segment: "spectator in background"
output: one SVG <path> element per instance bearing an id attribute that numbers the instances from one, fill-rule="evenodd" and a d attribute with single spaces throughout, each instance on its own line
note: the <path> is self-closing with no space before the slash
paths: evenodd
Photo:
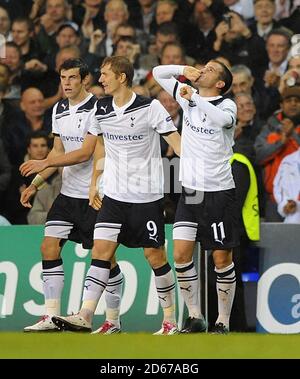
<path id="1" fill-rule="evenodd" d="M 13 104 L 14 102 L 12 100 L 18 100 L 15 102 L 17 106 L 20 99 L 21 93 L 21 79 L 22 69 L 21 52 L 19 47 L 13 42 L 7 42 L 5 45 L 5 57 L 0 57 L 0 62 L 6 65 L 10 70 L 8 91 L 6 93 L 5 98 L 10 100 Z"/>
<path id="2" fill-rule="evenodd" d="M 53 203 L 53 202 L 60 192 L 62 180 L 61 182 L 61 173 L 59 169 L 55 173 L 48 178 L 45 187 L 38 191 L 35 196 L 33 202 L 32 207 L 29 211 L 27 216 L 28 224 L 39 224 L 37 225 L 45 224 L 48 213 Z"/>
<path id="3" fill-rule="evenodd" d="M 73 5 L 72 12 L 73 16 L 72 18 L 75 23 L 81 28 L 84 38 L 89 39 L 94 30 L 100 29 L 104 29 L 104 19 L 105 1 L 101 0 L 83 0 Z"/>
<path id="4" fill-rule="evenodd" d="M 249 26 L 252 33 L 257 35 L 266 40 L 268 34 L 274 29 L 280 26 L 279 22 L 275 21 L 273 18 L 275 14 L 276 9 L 275 4 L 275 0 L 254 0 L 254 5 L 255 19 Z"/>
<path id="5" fill-rule="evenodd" d="M 187 34 L 186 32 L 180 35 L 182 43 L 185 47 L 187 54 L 197 59 L 205 59 L 206 61 L 214 56 L 213 47 L 214 42 L 216 38 L 215 28 L 216 24 L 219 20 L 218 11 L 214 8 L 213 3 L 209 6 L 205 5 L 204 0 L 197 0 L 194 5 L 193 13 L 192 18 L 190 29 Z"/>
<path id="6" fill-rule="evenodd" d="M 150 26 L 154 17 L 155 13 L 156 4 L 156 0 L 138 0 L 138 4 L 136 4 L 135 8 L 130 8 L 129 23 L 136 29 L 137 39 L 141 46 L 143 53 L 146 52 L 147 47 L 150 41 L 153 36 L 150 32 Z M 128 5 L 133 4 L 133 2 L 129 2 Z"/>
<path id="7" fill-rule="evenodd" d="M 177 29 L 176 25 L 170 21 L 166 23 L 162 23 L 158 28 L 155 37 L 155 44 L 149 47 L 149 54 L 141 56 L 139 64 L 141 68 L 150 71 L 155 66 L 159 64 L 161 57 L 162 50 L 165 44 L 169 42 L 178 42 L 179 40 Z"/>
<path id="8" fill-rule="evenodd" d="M 140 83 L 147 75 L 147 71 L 139 67 L 139 58 L 141 50 L 139 44 L 135 43 L 136 41 L 131 37 L 120 37 L 114 46 L 114 50 L 113 55 L 119 56 L 123 56 L 129 59 L 129 60 L 133 65 L 134 69 L 134 73 L 133 84 L 136 85 Z"/>
<path id="9" fill-rule="evenodd" d="M 280 164 L 276 175 L 274 181 L 274 196 L 277 203 L 277 208 L 278 212 L 284 219 L 284 223 L 295 223 L 300 224 L 300 147 L 298 150 L 291 154 L 285 157 Z"/>
<path id="10" fill-rule="evenodd" d="M 21 107 L 21 112 L 17 113 L 14 118 L 10 123 L 4 126 L 3 137 L 10 161 L 17 168 L 23 160 L 26 152 L 27 145 L 27 139 L 32 131 L 43 130 L 48 135 L 52 129 L 50 128 L 51 118 L 45 113 L 44 102 L 44 97 L 40 90 L 36 88 L 29 88 L 23 92 L 20 105 Z"/>
<path id="11" fill-rule="evenodd" d="M 272 30 L 268 35 L 266 41 L 266 48 L 269 62 L 266 70 L 264 74 L 264 81 L 266 87 L 273 87 L 278 88 L 281 76 L 286 72 L 288 65 L 288 55 L 291 44 L 290 39 L 292 35 L 292 31 L 282 27 L 277 29 Z"/>
<path id="12" fill-rule="evenodd" d="M 278 89 L 281 94 L 287 87 L 290 87 L 296 85 L 300 85 L 300 55 L 296 55 L 291 57 L 288 61 L 288 68 L 284 75 L 280 78 L 280 81 Z"/>
<path id="13" fill-rule="evenodd" d="M 55 52 L 52 52 L 46 56 L 43 62 L 46 63 L 49 70 L 55 70 L 55 58 L 57 53 L 63 48 L 71 46 L 75 46 L 79 47 L 81 40 L 79 32 L 79 26 L 73 22 L 68 21 L 64 23 L 58 28 L 55 39 L 56 41 L 56 45 Z"/>
<path id="14" fill-rule="evenodd" d="M 266 120 L 273 112 L 279 108 L 280 98 L 280 94 L 276 88 L 265 88 L 260 81 L 256 81 L 252 75 L 251 70 L 247 66 L 243 65 L 236 65 L 231 68 L 231 70 L 233 77 L 232 89 L 232 93 L 234 96 L 239 93 L 246 93 L 252 96 L 256 107 L 257 113 L 261 119 Z"/>
<path id="15" fill-rule="evenodd" d="M 261 165 L 264 171 L 263 174 L 264 186 L 266 194 L 265 213 L 266 221 L 273 222 L 279 222 L 283 220 L 278 213 L 273 194 L 273 182 L 279 166 L 284 157 L 296 151 L 300 145 L 300 86 L 296 87 L 289 87 L 282 93 L 281 109 L 273 114 L 268 120 L 267 124 L 263 128 L 261 132 L 257 137 L 255 142 L 256 158 L 259 165 Z"/>
<path id="16" fill-rule="evenodd" d="M 232 65 L 243 64 L 250 68 L 255 79 L 262 78 L 268 61 L 268 58 L 266 53 L 264 40 L 257 35 L 252 35 L 251 31 L 241 16 L 237 13 L 231 11 L 227 15 L 226 20 L 222 20 L 215 28 L 216 38 L 213 47 L 216 54 L 224 56 L 229 59 Z"/>
<path id="17" fill-rule="evenodd" d="M 154 18 L 150 26 L 150 33 L 154 35 L 156 33 L 158 26 L 166 22 L 173 22 L 177 24 L 178 25 L 179 24 L 175 21 L 179 21 L 174 18 L 176 12 L 178 9 L 178 2 L 171 0 L 158 0 L 156 5 L 155 14 Z"/>
<path id="18" fill-rule="evenodd" d="M 46 12 L 40 17 L 39 24 L 39 31 L 36 37 L 38 43 L 42 50 L 42 53 L 46 54 L 55 53 L 55 35 L 60 25 L 68 20 L 69 5 L 67 0 L 46 0 Z"/>
<path id="19" fill-rule="evenodd" d="M 114 37 L 116 30 L 117 26 L 127 22 L 129 17 L 128 9 L 126 3 L 122 0 L 109 0 L 106 5 L 104 15 L 105 25 L 105 29 L 101 30 L 103 35 L 100 42 L 97 47 L 95 53 L 98 57 L 103 58 L 112 55 L 113 49 Z M 91 32 L 89 39 L 92 35 Z"/>
<path id="20" fill-rule="evenodd" d="M 34 27 L 32 21 L 28 18 L 18 18 L 13 21 L 12 26 L 12 37 L 13 41 L 19 48 L 21 52 L 21 59 L 23 63 L 25 63 L 33 59 L 40 59 L 40 55 L 39 48 L 36 42 L 33 38 L 34 34 Z"/>
<path id="21" fill-rule="evenodd" d="M 156 2 L 156 0 L 138 0 L 139 7 L 135 10 L 136 11 L 132 10 L 130 12 L 130 21 L 133 26 L 138 29 L 139 33 L 142 33 L 149 36 L 150 32 L 150 26 L 155 14 Z"/>
<path id="22" fill-rule="evenodd" d="M 11 23 L 9 15 L 6 9 L 1 6 L 0 7 L 0 33 L 4 36 L 6 41 L 11 41 L 12 39 L 11 33 L 10 30 L 10 25 Z"/>
<path id="23" fill-rule="evenodd" d="M 27 214 L 29 209 L 22 206 L 19 200 L 20 199 L 20 195 L 31 182 L 33 178 L 32 175 L 26 178 L 21 175 L 17 167 L 16 166 L 12 168 L 12 177 L 7 191 L 4 196 L 4 204 L 3 215 L 13 224 L 27 224 Z M 25 157 L 23 156 L 22 162 L 31 159 L 36 159 L 38 160 L 46 158 L 48 154 L 50 141 L 47 135 L 42 131 L 32 131 L 26 141 L 27 145 L 27 153 Z"/>
<path id="24" fill-rule="evenodd" d="M 167 65 L 174 64 L 181 65 L 185 64 L 187 60 L 192 60 L 191 64 L 194 63 L 193 59 L 185 56 L 184 50 L 182 46 L 177 42 L 168 42 L 162 47 L 161 57 L 160 61 L 162 65 Z M 152 69 L 147 75 L 145 79 L 145 85 L 149 90 L 152 97 L 156 97 L 159 92 L 160 92 L 161 88 L 159 84 L 154 79 L 152 73 Z M 182 75 L 181 75 L 176 78 L 181 82 L 187 82 L 186 78 Z"/>
<path id="25" fill-rule="evenodd" d="M 244 93 L 239 93 L 235 95 L 234 100 L 237 106 L 237 122 L 235 130 L 233 151 L 236 153 L 243 154 L 250 162 L 254 169 L 258 183 L 258 195 L 261 215 L 264 215 L 264 211 L 263 204 L 265 203 L 263 187 L 262 172 L 261 166 L 256 163 L 256 155 L 254 147 L 255 141 L 263 126 L 264 122 L 256 113 L 256 107 L 250 94 Z"/>
<path id="26" fill-rule="evenodd" d="M 253 164 L 255 161 L 255 153 L 254 146 L 255 140 L 257 136 L 260 132 L 263 125 L 263 121 L 259 119 L 256 115 L 256 107 L 254 103 L 253 99 L 251 95 L 246 93 L 239 93 L 235 95 L 234 100 L 237 106 L 237 120 L 234 137 L 235 143 L 233 147 L 234 152 L 239 152 L 246 156 Z"/>

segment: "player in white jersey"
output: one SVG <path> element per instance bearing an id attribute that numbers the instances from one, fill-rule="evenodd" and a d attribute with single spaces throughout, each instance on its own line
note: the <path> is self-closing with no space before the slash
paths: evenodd
<path id="1" fill-rule="evenodd" d="M 226 333 L 229 329 L 229 322 L 236 284 L 234 265 L 232 261 L 232 248 L 238 245 L 237 231 L 237 218 L 235 200 L 235 185 L 233 179 L 229 160 L 232 154 L 233 137 L 236 118 L 236 106 L 233 101 L 222 96 L 230 88 L 232 81 L 232 75 L 226 66 L 219 61 L 211 60 L 200 70 L 188 66 L 168 65 L 155 67 L 153 71 L 154 77 L 160 85 L 176 99 L 183 109 L 182 142 L 180 164 L 180 177 L 183 187 L 183 192 L 178 204 L 173 229 L 175 269 L 183 297 L 189 311 L 189 316 L 183 328 L 182 333 L 193 333 L 205 331 L 206 325 L 200 308 L 198 277 L 193 260 L 193 253 L 196 241 L 200 241 L 202 249 L 212 250 L 217 278 L 218 309 L 219 313 L 213 331 L 217 333 Z M 192 82 L 195 88 L 179 83 L 176 79 L 178 75 L 183 75 Z"/>
<path id="2" fill-rule="evenodd" d="M 100 81 L 106 94 L 111 96 L 98 100 L 95 109 L 94 123 L 84 141 L 81 149 L 57 158 L 40 161 L 30 161 L 23 165 L 23 175 L 38 172 L 50 166 L 65 166 L 88 160 L 93 152 L 98 134 L 102 136 L 105 148 L 105 160 L 103 184 L 104 197 L 101 210 L 98 214 L 94 234 L 94 243 L 91 266 L 86 276 L 82 307 L 78 314 L 66 317 L 52 317 L 55 324 L 64 329 L 76 331 L 89 330 L 97 304 L 108 282 L 110 263 L 120 243 L 130 247 L 143 247 L 145 255 L 155 274 L 155 282 L 159 299 L 164 312 L 162 328 L 156 333 L 170 335 L 178 332 L 175 317 L 175 282 L 173 273 L 166 257 L 164 246 L 165 239 L 163 209 L 163 171 L 160 147 L 160 135 L 162 135 L 178 155 L 180 148 L 180 137 L 168 113 L 158 101 L 137 95 L 132 91 L 133 67 L 126 57 L 113 56 L 105 59 L 101 67 Z"/>
<path id="3" fill-rule="evenodd" d="M 40 321 L 31 326 L 25 327 L 24 331 L 28 332 L 37 331 L 59 331 L 50 318 L 54 315 L 60 315 L 60 303 L 64 280 L 64 274 L 61 256 L 61 251 L 64 243 L 68 240 L 74 241 L 82 244 L 84 248 L 91 249 L 93 245 L 93 233 L 97 212 L 101 204 L 100 198 L 93 196 L 93 202 L 94 210 L 89 204 L 89 192 L 93 168 L 93 161 L 91 157 L 87 162 L 64 168 L 62 175 L 62 187 L 60 193 L 54 202 L 47 216 L 45 227 L 45 236 L 41 246 L 44 289 L 46 313 Z M 72 59 L 64 62 L 60 69 L 61 82 L 66 98 L 60 101 L 54 106 L 52 120 L 52 129 L 54 136 L 54 145 L 48 159 L 79 149 L 91 125 L 92 112 L 97 99 L 85 90 L 85 86 L 89 71 L 87 65 L 80 60 Z M 123 278 L 119 267 L 114 260 L 112 267 L 106 294 L 107 307 L 106 311 L 107 319 L 100 331 L 105 334 L 120 332 L 119 315 Z M 31 207 L 29 200 L 53 171 L 52 167 L 37 175 L 29 187 L 21 194 L 21 203 L 26 207 Z M 102 149 L 98 147 L 95 153 L 96 157 L 103 154 Z M 95 196 L 95 188 L 92 192 Z"/>

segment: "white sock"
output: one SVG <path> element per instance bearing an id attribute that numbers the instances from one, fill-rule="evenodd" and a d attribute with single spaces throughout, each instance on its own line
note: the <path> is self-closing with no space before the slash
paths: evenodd
<path id="1" fill-rule="evenodd" d="M 218 310 L 219 314 L 216 323 L 223 323 L 229 330 L 229 323 L 232 306 L 235 294 L 236 284 L 236 277 L 234 267 L 234 263 L 229 264 L 231 265 L 221 269 L 214 268 L 217 275 L 217 281 L 216 285 L 218 300 Z"/>
<path id="2" fill-rule="evenodd" d="M 116 265 L 110 272 L 109 280 L 106 289 L 105 293 L 106 309 L 106 320 L 112 323 L 118 328 L 120 328 L 120 307 L 122 295 L 123 281 L 123 275 L 120 269 L 119 265 Z"/>
<path id="3" fill-rule="evenodd" d="M 187 307 L 188 308 L 189 316 L 195 318 L 203 318 L 201 312 L 200 297 L 200 293 L 198 277 L 193 261 L 182 264 L 175 263 L 175 269 L 182 296 Z"/>
<path id="4" fill-rule="evenodd" d="M 162 306 L 164 314 L 164 321 L 168 321 L 172 323 L 176 323 L 175 310 L 175 281 L 174 274 L 168 262 L 165 265 L 157 269 L 153 269 L 155 276 L 155 282 L 157 291 L 161 306 Z"/>
<path id="5" fill-rule="evenodd" d="M 97 306 L 99 300 L 106 287 L 107 283 L 109 279 L 110 267 L 110 261 L 105 261 L 96 259 L 92 259 L 91 265 L 88 271 L 85 279 L 83 295 L 83 300 L 82 307 L 80 313 L 87 321 L 91 321 Z"/>
<path id="6" fill-rule="evenodd" d="M 42 260 L 43 276 L 43 289 L 44 293 L 45 301 L 46 314 L 50 317 L 54 315 L 60 315 L 61 311 L 60 309 L 61 301 L 61 296 L 64 284 L 64 278 L 63 263 L 61 258 L 56 260 Z"/>

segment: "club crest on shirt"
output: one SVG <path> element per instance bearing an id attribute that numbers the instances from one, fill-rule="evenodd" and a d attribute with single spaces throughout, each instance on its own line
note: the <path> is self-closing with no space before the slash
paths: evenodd
<path id="1" fill-rule="evenodd" d="M 190 100 L 189 103 L 189 107 L 195 107 L 196 105 L 196 103 L 194 101 Z"/>
<path id="2" fill-rule="evenodd" d="M 134 127 L 134 123 L 135 117 L 131 116 L 131 125 L 129 126 Z"/>

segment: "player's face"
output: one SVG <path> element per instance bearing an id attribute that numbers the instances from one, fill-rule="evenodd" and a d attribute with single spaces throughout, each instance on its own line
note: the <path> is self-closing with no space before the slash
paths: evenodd
<path id="1" fill-rule="evenodd" d="M 196 82 L 195 81 L 195 85 L 200 87 L 203 88 L 211 88 L 216 87 L 216 86 L 220 81 L 220 74 L 222 69 L 220 65 L 216 62 L 208 62 L 200 71 L 200 75 Z"/>
<path id="2" fill-rule="evenodd" d="M 79 68 L 71 68 L 73 69 L 66 70 L 62 70 L 60 74 L 60 78 L 62 87 L 65 95 L 68 99 L 76 99 L 76 97 L 80 94 L 84 87 L 84 83 L 81 78 L 79 71 Z"/>
<path id="3" fill-rule="evenodd" d="M 100 75 L 99 82 L 102 86 L 104 90 L 105 95 L 112 95 L 117 91 L 120 89 L 121 84 L 120 80 L 120 76 L 117 76 L 111 69 L 110 65 L 106 65 L 102 67 L 101 66 L 101 71 Z"/>

